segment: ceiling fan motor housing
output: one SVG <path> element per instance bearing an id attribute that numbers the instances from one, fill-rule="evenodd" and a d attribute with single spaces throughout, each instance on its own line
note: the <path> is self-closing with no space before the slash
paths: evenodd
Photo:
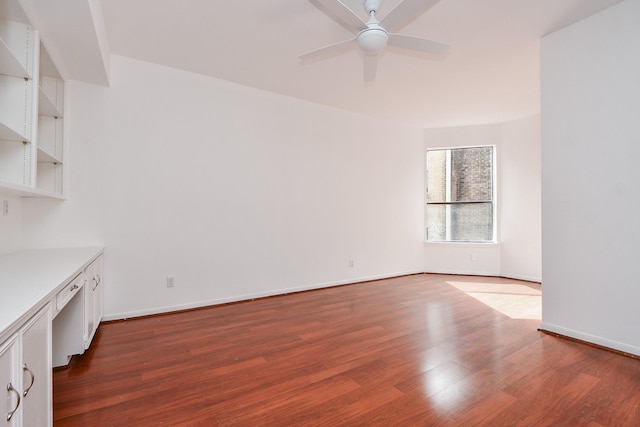
<path id="1" fill-rule="evenodd" d="M 358 35 L 356 39 L 358 47 L 367 55 L 377 55 L 386 45 L 389 37 L 387 31 L 378 26 L 369 26 L 369 28 L 362 30 Z"/>

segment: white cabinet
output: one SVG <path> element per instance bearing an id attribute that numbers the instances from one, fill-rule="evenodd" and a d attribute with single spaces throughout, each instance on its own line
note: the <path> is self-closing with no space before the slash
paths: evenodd
<path id="1" fill-rule="evenodd" d="M 6 421 L 8 426 L 17 426 L 21 414 L 18 410 L 22 399 L 21 390 L 21 384 L 17 383 L 20 377 L 19 360 L 19 352 L 18 335 L 16 334 L 0 345 L 0 391 L 2 398 L 0 408 L 0 422 Z"/>
<path id="2" fill-rule="evenodd" d="M 96 259 L 85 269 L 85 321 L 84 342 L 85 350 L 89 347 L 97 329 L 102 319 L 103 313 L 103 290 L 104 286 L 102 282 L 103 274 L 103 254 Z"/>
<path id="3" fill-rule="evenodd" d="M 52 396 L 51 375 L 53 360 L 61 359 L 59 365 L 67 364 L 71 355 L 85 352 L 85 287 L 93 289 L 93 306 L 100 308 L 92 311 L 92 324 L 96 326 L 101 318 L 101 290 L 104 285 L 101 277 L 103 247 L 91 248 L 33 249 L 0 255 L 0 348 L 0 426 L 14 427 L 19 426 L 34 427 L 51 426 L 52 414 Z M 97 280 L 92 284 L 93 276 Z"/>
<path id="4" fill-rule="evenodd" d="M 52 420 L 51 335 L 51 309 L 49 305 L 26 325 L 22 332 L 22 350 L 23 396 L 22 417 L 24 426 L 51 426 Z"/>
<path id="5" fill-rule="evenodd" d="M 82 354 L 90 346 L 96 331 L 102 319 L 103 313 L 103 255 L 101 254 L 84 268 L 82 272 L 67 284 L 56 294 L 56 313 L 53 323 L 53 367 L 67 366 L 73 355 Z"/>
<path id="6" fill-rule="evenodd" d="M 0 187 L 29 196 L 44 196 L 64 198 L 64 129 L 63 122 L 64 100 L 64 83 L 50 57 L 40 43 L 38 31 L 29 25 L 0 18 Z"/>
<path id="7" fill-rule="evenodd" d="M 20 330 L 0 346 L 0 381 L 1 391 L 7 395 L 3 400 L 1 417 L 6 421 L 8 426 L 44 427 L 52 425 L 51 343 L 51 307 L 47 305 L 27 322 Z"/>

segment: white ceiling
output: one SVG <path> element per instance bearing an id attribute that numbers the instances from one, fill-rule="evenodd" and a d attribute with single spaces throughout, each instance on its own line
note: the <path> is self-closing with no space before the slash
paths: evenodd
<path id="1" fill-rule="evenodd" d="M 539 37 L 586 17 L 621 0 L 443 0 L 398 32 L 441 41 L 451 45 L 451 52 L 445 59 L 409 54 L 388 47 L 380 60 L 377 78 L 373 84 L 363 83 L 361 54 L 355 50 L 309 63 L 300 63 L 297 55 L 354 36 L 306 0 L 101 0 L 111 53 L 191 71 L 278 93 L 372 116 L 422 127 L 450 126 L 502 122 L 539 112 Z M 366 20 L 361 0 L 342 1 Z M 385 0 L 377 17 L 383 18 L 400 0 Z"/>

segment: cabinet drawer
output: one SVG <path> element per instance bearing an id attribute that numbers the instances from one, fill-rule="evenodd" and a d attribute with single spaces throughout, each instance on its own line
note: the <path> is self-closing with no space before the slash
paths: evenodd
<path id="1" fill-rule="evenodd" d="M 58 311 L 62 309 L 80 289 L 83 285 L 83 276 L 81 272 L 56 295 L 56 308 Z"/>

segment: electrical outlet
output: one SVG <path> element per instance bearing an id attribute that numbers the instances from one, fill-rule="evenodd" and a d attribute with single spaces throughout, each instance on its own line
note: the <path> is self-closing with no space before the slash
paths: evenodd
<path id="1" fill-rule="evenodd" d="M 175 286 L 175 277 L 173 276 L 167 276 L 166 282 L 166 286 L 167 288 L 171 288 Z"/>
<path id="2" fill-rule="evenodd" d="M 8 200 L 4 200 L 3 202 L 3 206 L 2 210 L 3 212 L 3 216 L 8 216 L 9 214 L 9 202 Z"/>
<path id="3" fill-rule="evenodd" d="M 354 262 L 353 260 L 349 260 L 349 267 L 352 268 L 354 267 Z"/>
<path id="4" fill-rule="evenodd" d="M 472 261 L 476 261 L 477 260 L 477 256 L 474 252 L 474 254 L 471 254 L 471 259 Z"/>

